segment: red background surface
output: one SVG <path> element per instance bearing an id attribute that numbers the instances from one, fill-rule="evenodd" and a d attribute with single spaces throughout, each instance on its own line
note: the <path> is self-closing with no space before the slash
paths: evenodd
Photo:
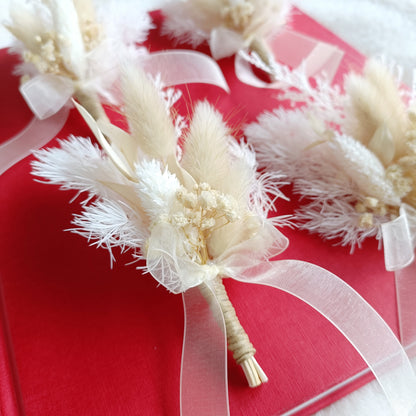
<path id="1" fill-rule="evenodd" d="M 72 214 L 80 211 L 78 200 L 70 203 L 74 193 L 61 191 L 57 187 L 36 182 L 30 174 L 32 157 L 28 157 L 0 176 L 0 280 L 2 291 L 2 336 L 0 340 L 0 408 L 4 415 L 26 414 L 31 416 L 72 415 L 179 415 L 179 381 L 183 326 L 182 297 L 169 293 L 148 275 L 141 276 L 134 265 L 124 265 L 131 260 L 129 255 L 120 255 L 111 270 L 108 252 L 89 246 L 85 239 L 63 230 L 70 228 Z M 225 284 L 240 319 L 257 350 L 256 357 L 271 381 L 257 389 L 248 388 L 239 367 L 229 358 L 229 395 L 231 416 L 281 415 L 361 372 L 367 367 L 353 348 L 334 327 L 306 304 L 278 290 L 226 280 Z M 318 238 L 300 230 L 283 229 L 292 244 L 281 257 L 306 260 L 324 267 L 338 275 L 359 292 L 382 316 L 397 334 L 397 322 L 393 275 L 385 271 L 382 254 L 375 241 L 369 241 L 351 256 L 348 248 L 331 246 Z M 206 98 L 220 110 L 239 135 L 241 126 L 254 120 L 263 111 L 281 104 L 275 99 L 276 91 L 256 89 L 242 84 L 234 77 L 232 57 L 219 61 L 232 91 L 231 96 L 216 87 L 195 84 L 182 87 L 183 97 L 178 106 L 180 114 L 191 114 L 194 102 Z M 32 116 L 17 91 L 18 80 L 10 74 L 17 60 L 1 50 L 0 71 L 2 77 L 0 111 L 0 141 L 6 140 L 26 125 Z M 292 26 L 301 32 L 338 45 L 347 51 L 336 80 L 348 69 L 360 67 L 363 59 L 357 52 L 300 12 L 295 11 Z M 372 377 L 368 373 L 297 413 L 308 415 L 364 384 Z M 73 109 L 58 138 L 65 138 L 70 134 L 90 136 L 89 129 Z M 152 51 L 169 48 L 173 45 L 155 29 L 149 37 L 148 45 Z M 293 196 L 291 202 L 277 201 L 278 214 L 291 213 L 298 203 Z M 56 138 L 47 145 L 56 146 Z M 160 16 L 155 14 L 156 23 L 160 23 Z"/>

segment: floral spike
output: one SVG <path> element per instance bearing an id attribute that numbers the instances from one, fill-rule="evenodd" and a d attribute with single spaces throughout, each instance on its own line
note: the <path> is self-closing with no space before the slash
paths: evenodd
<path id="1" fill-rule="evenodd" d="M 255 157 L 252 150 L 246 145 L 232 141 L 221 117 L 207 102 L 197 105 L 182 160 L 178 160 L 172 144 L 172 121 L 168 113 L 162 110 L 164 103 L 151 81 L 143 73 L 134 74 L 128 69 L 129 88 L 145 94 L 135 94 L 133 100 L 128 102 L 128 120 L 133 127 L 130 137 L 137 147 L 133 164 L 120 169 L 121 160 L 113 156 L 124 152 L 119 146 L 122 140 L 110 136 L 115 130 L 107 129 L 104 149 L 107 153 L 100 151 L 86 139 L 74 138 L 60 143 L 60 148 L 36 151 L 37 160 L 33 164 L 33 173 L 65 188 L 88 192 L 88 197 L 84 204 L 84 212 L 75 216 L 73 231 L 88 238 L 101 247 L 131 249 L 134 258 L 143 258 L 147 264 L 142 268 L 173 293 L 180 293 L 198 285 L 206 298 L 216 294 L 225 316 L 229 347 L 246 375 L 250 386 L 255 387 L 268 379 L 254 358 L 255 350 L 237 319 L 221 279 L 232 273 L 237 273 L 241 265 L 235 258 L 249 259 L 254 265 L 275 255 L 287 245 L 287 240 L 275 229 L 273 220 L 268 218 L 271 205 L 269 198 L 261 199 L 271 189 L 269 177 L 257 176 Z M 215 171 L 225 161 L 228 171 L 220 178 Z M 90 115 L 87 119 L 96 136 L 99 129 Z M 243 180 L 237 181 L 237 171 L 241 171 Z M 151 132 L 161 135 L 152 140 Z M 134 169 L 128 174 L 124 174 L 132 165 Z M 148 112 L 145 116 L 133 110 Z M 162 126 L 153 124 L 156 119 Z"/>
<path id="2" fill-rule="evenodd" d="M 260 165 L 270 170 L 281 170 L 294 184 L 294 191 L 312 201 L 302 206 L 297 215 L 302 227 L 332 240 L 336 239 L 344 245 L 359 246 L 364 239 L 371 236 L 381 239 L 380 225 L 398 216 L 400 207 L 404 202 L 416 208 L 416 121 L 413 107 L 407 104 L 406 96 L 388 70 L 380 62 L 369 60 L 362 75 L 350 73 L 345 80 L 345 93 L 341 94 L 339 88 L 331 86 L 318 79 L 315 88 L 300 74 L 287 77 L 289 85 L 283 88 L 281 96 L 304 105 L 299 109 L 288 111 L 276 110 L 272 113 L 261 114 L 257 122 L 247 127 L 246 132 L 249 141 L 256 148 Z"/>

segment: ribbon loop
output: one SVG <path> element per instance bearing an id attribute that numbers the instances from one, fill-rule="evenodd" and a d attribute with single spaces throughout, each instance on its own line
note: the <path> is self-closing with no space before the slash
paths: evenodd
<path id="1" fill-rule="evenodd" d="M 323 76 L 330 84 L 336 74 L 344 54 L 344 52 L 335 46 L 322 42 L 316 40 L 298 33 L 286 30 L 281 33 L 270 42 L 269 46 L 276 60 L 283 63 L 287 67 L 285 70 L 289 71 L 289 67 L 294 68 L 302 68 L 303 72 L 306 77 L 312 77 Z M 249 85 L 260 88 L 277 89 L 281 87 L 285 79 L 280 79 L 282 70 L 278 64 L 270 68 L 266 68 L 254 59 L 250 59 L 248 54 L 240 49 L 235 61 L 235 71 L 237 76 L 240 81 Z M 257 66 L 275 76 L 276 82 L 270 83 L 260 80 L 254 73 L 251 67 L 250 63 Z"/>
<path id="2" fill-rule="evenodd" d="M 171 86 L 186 83 L 205 83 L 218 86 L 229 93 L 229 88 L 221 70 L 218 65 L 213 59 L 206 55 L 195 51 L 182 51 L 176 50 L 172 51 L 157 52 L 139 57 L 139 65 L 148 73 L 154 76 L 160 74 L 162 80 L 166 86 Z"/>
<path id="3" fill-rule="evenodd" d="M 20 86 L 20 91 L 27 104 L 38 119 L 43 120 L 57 113 L 68 101 L 74 93 L 73 81 L 63 77 L 49 74 L 41 74 L 32 78 Z"/>
<path id="4" fill-rule="evenodd" d="M 402 205 L 400 209 L 400 215 L 395 219 L 381 225 L 384 249 L 384 254 L 386 270 L 391 271 L 399 270 L 411 264 L 414 260 L 414 245 L 413 241 L 415 234 L 412 235 L 409 221 L 409 217 L 413 218 L 413 223 L 416 224 L 414 220 L 416 212 L 414 209 L 406 205 Z M 416 227 L 414 224 L 412 228 Z"/>

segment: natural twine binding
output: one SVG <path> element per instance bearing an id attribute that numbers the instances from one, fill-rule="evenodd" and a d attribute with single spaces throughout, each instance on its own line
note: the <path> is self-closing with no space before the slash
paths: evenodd
<path id="1" fill-rule="evenodd" d="M 250 387 L 256 387 L 269 380 L 259 365 L 254 357 L 256 351 L 249 339 L 237 316 L 234 308 L 230 301 L 223 283 L 221 277 L 217 277 L 210 282 L 210 286 L 216 297 L 223 313 L 226 329 L 228 348 L 233 354 L 233 358 L 242 368 Z M 206 285 L 200 285 L 201 291 L 204 296 L 212 296 Z"/>

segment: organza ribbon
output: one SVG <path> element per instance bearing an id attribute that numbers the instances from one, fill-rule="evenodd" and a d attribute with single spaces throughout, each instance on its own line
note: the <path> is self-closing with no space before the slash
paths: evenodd
<path id="1" fill-rule="evenodd" d="M 407 204 L 403 204 L 400 208 L 400 214 L 395 220 L 382 224 L 382 231 L 384 250 L 385 264 L 387 271 L 394 271 L 400 335 L 401 342 L 407 348 L 415 349 L 416 343 L 416 267 L 414 253 L 416 242 L 416 210 Z"/>
<path id="2" fill-rule="evenodd" d="M 41 74 L 32 78 L 28 81 L 22 84 L 19 89 L 28 106 L 39 120 L 43 120 L 55 114 L 65 106 L 74 93 L 74 82 L 67 78 L 51 74 Z"/>
<path id="3" fill-rule="evenodd" d="M 73 81 L 64 77 L 51 74 L 40 74 L 21 85 L 19 89 L 27 104 L 35 116 L 27 127 L 21 132 L 0 146 L 0 174 L 28 155 L 34 150 L 40 148 L 52 139 L 63 127 L 68 117 L 70 100 L 75 91 L 75 85 Z M 160 74 L 166 87 L 180 84 L 197 82 L 215 85 L 229 92 L 229 88 L 217 63 L 209 57 L 198 52 L 188 51 L 171 51 L 156 53 L 138 57 L 138 63 L 144 67 L 145 71 L 155 76 Z"/>
<path id="4" fill-rule="evenodd" d="M 0 145 L 0 175 L 4 173 L 5 171 L 37 149 L 48 143 L 51 138 L 55 137 L 63 127 L 68 117 L 69 111 L 69 107 L 65 105 L 62 109 L 44 121 L 34 117 L 31 121 L 21 132 Z"/>
<path id="5" fill-rule="evenodd" d="M 221 70 L 216 62 L 211 58 L 205 54 L 194 51 L 173 50 L 174 51 L 157 52 L 145 55 L 139 57 L 139 64 L 146 72 L 155 76 L 160 74 L 161 78 L 166 86 L 172 86 L 187 83 L 204 83 L 217 86 L 229 92 L 230 90 Z"/>
<path id="6" fill-rule="evenodd" d="M 292 68 L 297 68 L 301 67 L 306 77 L 325 76 L 328 82 L 332 81 L 337 71 L 344 54 L 342 50 L 333 45 L 318 41 L 312 38 L 287 29 L 280 33 L 268 42 L 268 46 L 273 57 L 278 61 Z M 256 62 L 250 59 L 246 51 L 249 42 L 242 38 L 237 32 L 224 28 L 217 28 L 212 31 L 209 43 L 212 55 L 215 59 L 219 59 L 236 54 L 235 63 L 235 70 L 237 78 L 242 82 L 255 87 L 262 88 L 270 88 L 275 89 L 281 87 L 281 82 L 278 78 L 276 82 L 270 83 L 263 81 L 256 76 L 253 71 L 252 64 L 256 65 Z M 268 69 L 261 65 L 257 65 L 262 69 L 269 71 Z"/>
<path id="7" fill-rule="evenodd" d="M 239 256 L 233 256 L 227 267 L 230 277 L 245 283 L 255 283 L 273 287 L 289 293 L 310 305 L 319 312 L 337 328 L 357 350 L 376 377 L 396 416 L 400 416 L 414 414 L 416 403 L 416 377 L 406 354 L 396 337 L 384 321 L 370 305 L 356 292 L 338 277 L 326 270 L 312 264 L 295 260 L 284 260 L 259 264 L 253 267 L 240 266 Z M 227 382 L 224 324 L 218 302 L 214 301 L 210 302 L 199 293 L 197 288 L 192 288 L 183 294 L 185 313 L 184 347 L 182 361 L 181 386 L 181 416 L 189 416 L 193 415 L 206 416 L 210 415 L 229 416 Z"/>

